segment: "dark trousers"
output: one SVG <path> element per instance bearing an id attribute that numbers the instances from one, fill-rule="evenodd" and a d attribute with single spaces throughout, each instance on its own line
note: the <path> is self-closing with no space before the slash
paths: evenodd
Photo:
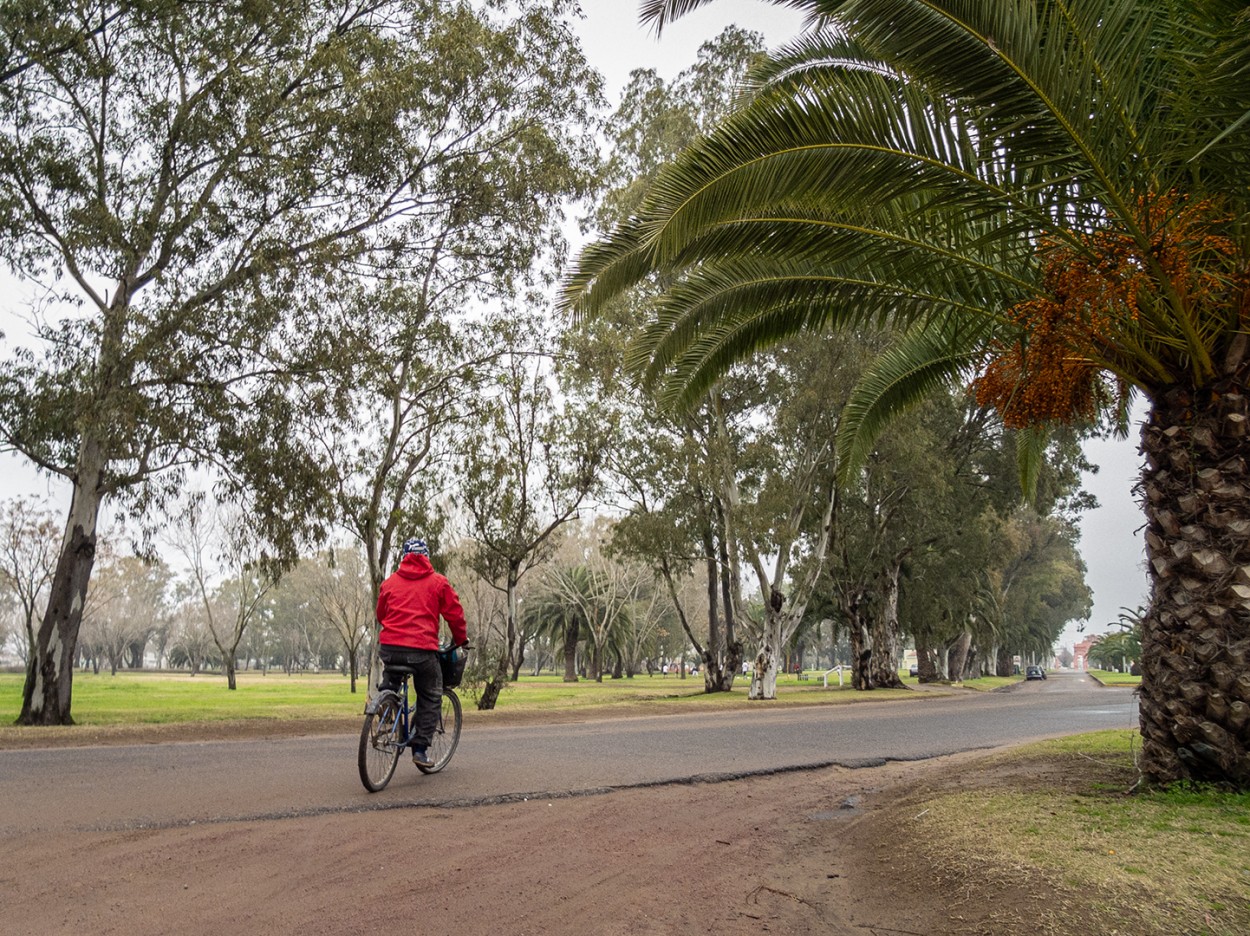
<path id="1" fill-rule="evenodd" d="M 439 724 L 442 692 L 442 671 L 435 651 L 380 645 L 379 654 L 385 667 L 380 688 L 398 691 L 402 686 L 407 674 L 393 672 L 392 666 L 408 667 L 414 671 L 413 688 L 415 697 L 410 725 L 410 739 L 414 747 L 425 749 L 429 745 Z"/>

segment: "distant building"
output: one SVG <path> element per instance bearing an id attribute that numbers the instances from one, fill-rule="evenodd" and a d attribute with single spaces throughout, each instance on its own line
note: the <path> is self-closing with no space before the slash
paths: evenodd
<path id="1" fill-rule="evenodd" d="M 1102 639 L 1101 635 L 1094 635 L 1084 639 L 1076 644 L 1073 651 L 1074 655 L 1073 667 L 1080 671 L 1084 671 L 1088 669 L 1088 653 L 1092 646 Z"/>

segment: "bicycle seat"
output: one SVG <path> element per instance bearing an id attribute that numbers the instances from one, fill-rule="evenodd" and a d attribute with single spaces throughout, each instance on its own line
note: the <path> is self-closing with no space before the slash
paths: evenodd
<path id="1" fill-rule="evenodd" d="M 415 676 L 416 672 L 414 668 L 410 666 L 402 664 L 393 664 L 384 666 L 385 671 L 396 675 Z"/>

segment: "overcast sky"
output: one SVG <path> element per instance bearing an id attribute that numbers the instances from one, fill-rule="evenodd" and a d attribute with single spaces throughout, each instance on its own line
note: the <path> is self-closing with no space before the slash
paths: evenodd
<path id="1" fill-rule="evenodd" d="M 693 62 L 699 46 L 732 22 L 761 33 L 771 48 L 798 34 L 803 20 L 799 13 L 756 0 L 719 0 L 668 26 L 660 39 L 638 26 L 638 0 L 581 0 L 585 18 L 575 24 L 590 62 L 605 76 L 608 100 L 616 102 L 633 68 L 654 68 L 668 80 Z M 1082 551 L 1089 569 L 1088 579 L 1095 596 L 1094 613 L 1085 631 L 1100 634 L 1115 620 L 1121 607 L 1133 608 L 1146 602 L 1142 539 L 1137 531 L 1143 517 L 1131 494 L 1137 471 L 1136 430 L 1127 442 L 1090 442 L 1086 449 L 1089 459 L 1102 468 L 1098 475 L 1087 477 L 1086 488 L 1096 495 L 1102 506 L 1082 521 Z M 40 478 L 15 456 L 0 456 L 0 497 L 22 494 L 51 495 L 59 500 L 64 496 L 59 488 Z M 22 327 L 11 317 L 22 303 L 7 277 L 0 278 L 0 316 L 9 335 L 4 343 L 6 351 Z M 1061 641 L 1070 646 L 1078 636 L 1072 626 Z"/>

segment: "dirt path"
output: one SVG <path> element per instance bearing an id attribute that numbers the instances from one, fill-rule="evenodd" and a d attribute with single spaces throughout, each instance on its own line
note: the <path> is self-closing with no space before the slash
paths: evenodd
<path id="1" fill-rule="evenodd" d="M 670 786 L 597 796 L 457 809 L 418 809 L 130 832 L 31 836 L 5 842 L 0 888 L 4 895 L 0 931 L 13 934 L 92 933 L 358 933 L 392 926 L 395 917 L 412 917 L 417 931 L 429 934 L 542 934 L 546 936 L 713 933 L 723 936 L 760 933 L 897 934 L 1013 933 L 1039 897 L 1020 892 L 954 893 L 935 889 L 940 871 L 910 859 L 905 820 L 896 807 L 910 791 L 978 756 L 959 755 L 934 761 L 856 770 L 833 768 L 723 783 Z"/>

